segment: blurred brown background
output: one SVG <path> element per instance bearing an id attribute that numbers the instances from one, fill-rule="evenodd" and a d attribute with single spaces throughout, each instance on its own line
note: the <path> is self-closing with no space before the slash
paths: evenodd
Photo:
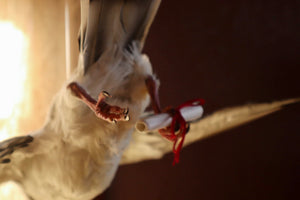
<path id="1" fill-rule="evenodd" d="M 300 96 L 300 2 L 295 0 L 255 1 L 205 1 L 191 0 L 183 1 L 177 0 L 169 1 L 163 0 L 160 8 L 149 33 L 144 52 L 149 55 L 156 73 L 161 81 L 160 96 L 163 105 L 177 105 L 186 100 L 198 97 L 206 99 L 205 113 L 208 114 L 221 108 L 255 102 L 264 102 Z M 144 162 L 137 164 L 120 167 L 111 187 L 98 199 L 109 200 L 196 200 L 200 199 L 219 200 L 229 199 L 234 200 L 299 199 L 300 177 L 300 116 L 300 104 L 290 106 L 285 109 L 270 116 L 197 143 L 188 147 L 182 151 L 180 164 L 172 168 L 172 154 L 167 155 L 161 160 Z"/>
<path id="2" fill-rule="evenodd" d="M 222 108 L 254 102 L 264 102 L 300 96 L 299 72 L 300 56 L 300 2 L 296 0 L 235 1 L 163 0 L 160 8 L 149 33 L 144 52 L 149 55 L 156 73 L 161 81 L 160 95 L 163 106 L 180 104 L 181 102 L 197 97 L 206 99 L 205 113 L 209 114 Z M 259 120 L 189 146 L 182 151 L 180 164 L 172 167 L 172 154 L 166 155 L 162 160 L 150 161 L 120 167 L 112 186 L 97 200 L 178 200 L 190 200 L 207 199 L 211 200 L 260 199 L 299 199 L 300 173 L 300 127 L 300 105 L 292 105 L 281 111 Z M 24 31 L 29 40 L 28 76 L 26 84 L 26 97 L 23 103 L 23 112 L 19 121 L 19 134 L 24 134 L 41 127 L 53 95 L 58 91 L 66 77 L 65 62 L 65 37 L 64 22 L 65 2 L 69 2 L 71 25 L 71 67 L 76 66 L 78 48 L 76 40 L 79 22 L 79 0 L 25 0 L 0 0 L 0 19 L 13 21 L 15 25 Z"/>

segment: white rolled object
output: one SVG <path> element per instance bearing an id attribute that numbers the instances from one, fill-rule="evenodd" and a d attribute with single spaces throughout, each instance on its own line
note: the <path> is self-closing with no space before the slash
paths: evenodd
<path id="1" fill-rule="evenodd" d="M 163 128 L 164 128 L 170 125 L 172 121 L 172 117 L 169 114 L 165 113 L 159 113 L 161 114 L 156 114 L 140 119 L 136 124 L 136 129 L 140 132 L 145 132 L 157 130 Z M 199 105 L 197 106 L 188 106 L 181 109 L 180 108 L 180 112 L 185 121 L 190 122 L 199 119 L 203 114 L 203 107 Z"/>

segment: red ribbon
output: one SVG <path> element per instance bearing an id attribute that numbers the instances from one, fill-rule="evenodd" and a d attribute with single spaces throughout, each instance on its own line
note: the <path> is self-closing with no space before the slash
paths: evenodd
<path id="1" fill-rule="evenodd" d="M 176 108 L 170 108 L 166 110 L 167 114 L 168 112 L 172 118 L 172 120 L 171 125 L 165 128 L 159 129 L 159 133 L 164 137 L 169 140 L 173 142 L 173 151 L 174 155 L 173 166 L 178 163 L 179 163 L 180 152 L 182 148 L 184 141 L 186 133 L 187 134 L 189 127 L 189 123 L 185 121 L 185 120 L 181 114 L 180 109 L 184 108 L 185 107 L 202 105 L 206 102 L 202 99 L 195 99 L 186 102 L 180 105 Z"/>

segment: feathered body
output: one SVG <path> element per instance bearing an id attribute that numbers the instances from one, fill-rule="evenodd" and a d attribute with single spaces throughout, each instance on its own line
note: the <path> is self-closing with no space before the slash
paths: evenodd
<path id="1" fill-rule="evenodd" d="M 81 0 L 81 21 L 79 43 L 80 54 L 77 69 L 55 97 L 46 122 L 42 129 L 27 136 L 16 138 L 0 143 L 0 183 L 10 180 L 18 182 L 32 199 L 71 200 L 84 200 L 91 199 L 103 192 L 110 184 L 120 163 L 123 152 L 129 144 L 135 123 L 144 111 L 149 102 L 145 80 L 152 72 L 152 68 L 147 56 L 141 54 L 146 35 L 158 8 L 160 0 L 127 1 L 121 0 Z M 105 91 L 109 92 L 113 97 L 105 100 L 108 104 L 129 109 L 129 121 L 120 121 L 115 124 L 99 119 L 85 103 L 75 96 L 71 89 L 67 87 L 70 82 L 76 82 L 88 92 L 96 100 L 100 92 Z"/>
<path id="2" fill-rule="evenodd" d="M 134 125 L 148 104 L 149 100 L 144 82 L 146 77 L 152 74 L 151 64 L 146 56 L 141 54 L 135 45 L 133 45 L 130 53 L 116 46 L 106 51 L 98 61 L 91 66 L 86 76 L 82 76 L 78 71 L 70 81 L 78 81 L 84 88 L 89 88 L 88 91 L 93 97 L 97 97 L 100 91 L 107 90 L 114 96 L 107 102 L 129 108 L 130 112 L 130 120 L 127 122 L 119 122 L 116 124 L 109 123 L 96 117 L 87 106 L 64 87 L 55 98 L 52 108 L 45 126 L 39 131 L 33 134 L 34 140 L 28 147 L 12 154 L 11 163 L 6 165 L 7 170 L 14 176 L 14 180 L 21 183 L 28 195 L 35 199 L 70 200 L 85 200 L 93 198 L 106 189 L 110 184 L 118 167 L 123 152 L 129 143 Z M 27 156 L 24 160 L 24 152 Z"/>

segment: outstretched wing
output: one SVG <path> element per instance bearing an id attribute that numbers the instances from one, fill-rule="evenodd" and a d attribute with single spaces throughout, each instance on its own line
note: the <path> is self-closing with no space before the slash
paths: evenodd
<path id="1" fill-rule="evenodd" d="M 101 55 L 106 49 L 116 44 L 120 47 L 128 49 L 133 40 L 139 41 L 139 48 L 142 49 L 146 37 L 150 26 L 158 9 L 161 0 L 81 0 L 81 22 L 79 42 L 81 57 L 83 63 L 84 73 L 86 72 L 88 67 L 92 65 Z"/>
<path id="2" fill-rule="evenodd" d="M 0 183 L 1 183 L 8 180 L 13 179 L 14 174 L 12 171 L 13 166 L 12 168 L 13 163 L 15 163 L 18 161 L 14 160 L 12 162 L 11 156 L 17 152 L 21 149 L 27 147 L 33 141 L 33 137 L 28 135 L 26 136 L 15 137 L 1 142 L 0 143 Z M 14 157 L 14 159 L 19 159 L 15 157 Z"/>
<path id="3" fill-rule="evenodd" d="M 191 124 L 190 130 L 188 135 L 186 136 L 184 145 L 186 146 L 195 142 L 222 132 L 229 129 L 233 128 L 280 110 L 283 106 L 299 102 L 300 100 L 299 98 L 297 99 L 292 99 L 281 101 L 277 101 L 270 103 L 249 104 L 247 105 L 229 108 L 224 109 L 216 112 L 195 123 Z M 136 132 L 134 132 L 132 140 L 127 150 L 124 152 L 121 164 L 129 164 L 152 159 L 159 159 L 165 154 L 171 152 L 172 148 L 172 143 L 169 142 L 161 137 L 158 133 L 150 132 L 145 134 Z"/>

